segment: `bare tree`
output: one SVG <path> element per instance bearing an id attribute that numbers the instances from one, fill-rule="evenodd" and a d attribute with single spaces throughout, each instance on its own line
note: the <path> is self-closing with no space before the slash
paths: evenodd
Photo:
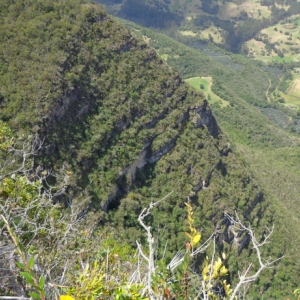
<path id="1" fill-rule="evenodd" d="M 33 256 L 35 263 L 33 268 L 38 277 L 42 276 L 50 285 L 45 285 L 49 295 L 56 285 L 64 284 L 68 270 L 74 266 L 76 247 L 72 246 L 75 242 L 82 229 L 79 224 L 84 221 L 87 210 L 87 203 L 83 200 L 69 199 L 63 206 L 57 199 L 64 195 L 69 184 L 69 173 L 63 165 L 57 172 L 37 166 L 33 168 L 33 158 L 42 147 L 42 142 L 38 140 L 29 140 L 18 145 L 9 136 L 6 140 L 6 147 L 0 147 L 1 154 L 0 163 L 0 213 L 2 222 L 0 217 L 0 292 L 17 296 L 26 296 L 29 288 L 24 283 L 16 263 L 24 258 L 15 252 L 16 246 L 12 241 L 12 237 L 6 228 L 10 227 L 19 242 L 23 246 L 26 259 Z M 86 239 L 92 233 L 94 224 L 85 227 Z M 0 146 L 4 139 L 0 137 Z M 55 184 L 49 183 L 49 177 Z"/>
<path id="2" fill-rule="evenodd" d="M 266 259 L 262 257 L 261 251 L 261 247 L 266 244 L 273 233 L 274 229 L 274 225 L 270 228 L 266 228 L 267 232 L 261 242 L 258 241 L 254 231 L 251 226 L 247 226 L 242 223 L 239 217 L 236 212 L 235 219 L 227 214 L 224 214 L 230 221 L 235 230 L 240 231 L 246 233 L 249 237 L 254 250 L 255 250 L 256 256 L 259 263 L 259 267 L 257 270 L 253 270 L 253 265 L 254 264 L 250 263 L 246 270 L 238 273 L 239 281 L 236 285 L 230 298 L 230 300 L 236 299 L 234 298 L 239 295 L 239 294 L 246 285 L 256 280 L 259 276 L 262 271 L 267 268 L 273 267 L 275 263 L 276 263 L 284 257 L 281 257 L 274 260 L 270 258 Z"/>
<path id="3" fill-rule="evenodd" d="M 202 269 L 202 274 L 193 273 L 198 278 L 196 282 L 202 282 L 197 291 L 197 299 L 209 300 L 210 299 L 227 299 L 231 300 L 238 299 L 245 299 L 250 283 L 256 280 L 264 269 L 274 266 L 282 257 L 274 260 L 270 259 L 264 259 L 262 255 L 261 249 L 268 241 L 273 232 L 274 228 L 267 228 L 267 232 L 261 242 L 258 241 L 253 229 L 249 226 L 243 224 L 237 214 L 233 217 L 225 213 L 225 217 L 231 222 L 230 230 L 248 235 L 251 243 L 256 255 L 259 265 L 258 269 L 254 270 L 253 264 L 251 262 L 244 272 L 238 272 L 239 276 L 237 284 L 232 288 L 227 285 L 226 280 L 221 281 L 221 277 L 227 275 L 228 270 L 225 268 L 221 259 L 216 257 L 216 250 L 215 238 L 219 231 L 215 230 L 207 240 L 199 246 L 194 249 L 193 247 L 177 252 L 167 267 L 171 274 L 175 272 L 181 265 L 187 256 L 191 259 L 204 252 L 211 244 L 213 249 L 213 253 L 210 260 L 210 264 L 206 266 L 207 270 Z M 140 281 L 145 283 L 144 295 L 148 295 L 151 300 L 158 299 L 168 299 L 168 297 L 158 293 L 153 290 L 153 277 L 157 269 L 156 262 L 154 256 L 155 250 L 154 239 L 151 230 L 151 226 L 147 226 L 144 219 L 151 214 L 151 210 L 161 202 L 167 198 L 172 192 L 170 194 L 156 202 L 150 204 L 148 208 L 144 208 L 140 214 L 138 220 L 140 224 L 146 231 L 148 246 L 148 254 L 144 252 L 141 244 L 137 241 L 138 252 L 147 264 L 147 268 L 143 270 L 143 276 L 139 275 Z M 219 286 L 216 282 L 215 278 L 219 279 Z M 226 259 L 225 254 L 223 258 Z M 217 276 L 215 272 L 219 273 Z"/>

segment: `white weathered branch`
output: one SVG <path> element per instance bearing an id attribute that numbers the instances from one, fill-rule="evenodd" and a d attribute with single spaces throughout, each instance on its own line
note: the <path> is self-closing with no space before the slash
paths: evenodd
<path id="1" fill-rule="evenodd" d="M 268 234 L 264 238 L 262 242 L 258 242 L 255 235 L 254 230 L 249 226 L 244 225 L 236 213 L 235 219 L 234 219 L 226 213 L 225 215 L 230 221 L 232 225 L 237 227 L 238 230 L 244 232 L 250 236 L 250 240 L 256 253 L 256 256 L 260 266 L 253 275 L 248 275 L 252 266 L 251 262 L 245 272 L 239 275 L 239 281 L 234 290 L 229 300 L 234 300 L 238 292 L 239 292 L 243 285 L 250 283 L 256 280 L 264 269 L 268 268 L 275 264 L 278 261 L 284 257 L 273 260 L 267 259 L 269 260 L 263 260 L 260 248 L 268 242 L 268 240 L 272 234 L 274 229 L 274 224 L 271 229 L 267 228 Z"/>
<path id="2" fill-rule="evenodd" d="M 156 202 L 151 202 L 148 208 L 144 208 L 140 214 L 138 218 L 138 220 L 140 224 L 145 230 L 147 235 L 148 249 L 149 253 L 147 257 L 142 250 L 142 246 L 137 242 L 138 250 L 142 257 L 146 260 L 148 264 L 147 281 L 147 290 L 149 294 L 150 299 L 155 299 L 155 295 L 152 289 L 152 277 L 155 272 L 155 268 L 154 255 L 155 251 L 154 246 L 154 239 L 151 232 L 151 226 L 147 226 L 144 222 L 144 219 L 149 215 L 150 215 L 153 208 L 168 197 L 174 192 L 172 191 L 164 197 Z"/>

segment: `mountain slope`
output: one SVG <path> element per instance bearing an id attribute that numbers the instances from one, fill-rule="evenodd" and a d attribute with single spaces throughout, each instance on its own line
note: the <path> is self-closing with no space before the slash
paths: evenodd
<path id="1" fill-rule="evenodd" d="M 215 228 L 220 228 L 221 232 L 217 251 L 226 251 L 232 264 L 231 279 L 235 280 L 236 273 L 246 261 L 254 260 L 251 249 L 247 248 L 249 240 L 243 236 L 237 250 L 231 245 L 234 237 L 229 231 L 224 212 L 232 214 L 236 211 L 256 228 L 258 234 L 264 232 L 264 226 L 274 222 L 274 211 L 266 202 L 257 182 L 238 153 L 218 126 L 203 95 L 188 86 L 147 44 L 132 36 L 127 29 L 107 15 L 101 6 L 81 1 L 12 1 L 6 0 L 0 3 L 1 42 L 0 47 L 0 85 L 1 105 L 0 118 L 8 123 L 17 136 L 32 135 L 36 140 L 43 141 L 43 147 L 33 159 L 32 168 L 52 172 L 64 168 L 71 177 L 66 196 L 54 199 L 68 204 L 73 201 L 87 201 L 86 210 L 93 211 L 99 224 L 115 232 L 115 236 L 134 245 L 136 238 L 142 237 L 142 232 L 137 223 L 137 217 L 142 208 L 153 200 L 158 200 L 174 189 L 173 193 L 154 213 L 151 224 L 160 235 L 161 241 L 168 241 L 167 259 L 177 250 L 185 246 L 185 218 L 184 201 L 191 201 L 195 208 L 196 225 L 202 226 L 204 238 Z M 267 276 L 261 286 L 253 289 L 253 295 L 257 295 L 259 290 L 269 286 L 272 278 Z M 282 249 L 269 247 L 265 252 L 276 257 L 282 256 Z M 240 254 L 236 263 L 236 252 Z"/>
<path id="2" fill-rule="evenodd" d="M 299 222 L 299 208 L 298 204 L 299 186 L 299 137 L 278 126 L 283 126 L 275 116 L 279 112 L 266 97 L 266 90 L 271 82 L 276 85 L 280 74 L 280 69 L 265 67 L 248 59 L 236 55 L 226 54 L 221 50 L 203 47 L 198 50 L 188 47 L 169 38 L 164 35 L 123 20 L 124 23 L 132 29 L 132 33 L 145 38 L 169 64 L 177 68 L 185 78 L 212 76 L 212 91 L 220 97 L 230 102 L 230 106 L 215 102 L 211 104 L 212 110 L 224 134 L 228 135 L 231 141 L 236 148 L 236 153 L 240 153 L 244 162 L 255 176 L 256 184 L 260 186 L 265 194 L 265 199 L 269 206 L 273 209 L 276 231 L 273 242 L 273 250 L 277 249 L 286 256 L 284 261 L 272 276 L 272 282 L 268 291 L 265 291 L 265 296 L 281 299 L 289 293 L 285 289 L 291 290 L 297 286 L 297 282 L 293 283 L 299 271 L 299 264 L 297 252 L 300 243 L 298 234 Z M 274 112 L 274 118 L 267 117 L 261 112 L 264 106 L 265 111 Z M 286 114 L 292 113 L 287 120 L 292 121 L 293 113 L 286 110 Z M 277 290 L 276 286 L 281 286 L 281 293 Z M 290 247 L 286 248 L 287 243 Z M 263 278 L 260 283 L 264 282 Z"/>

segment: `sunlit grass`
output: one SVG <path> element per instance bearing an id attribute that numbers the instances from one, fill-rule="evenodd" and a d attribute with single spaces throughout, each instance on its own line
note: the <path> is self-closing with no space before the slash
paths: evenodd
<path id="1" fill-rule="evenodd" d="M 212 78 L 210 77 L 195 77 L 184 80 L 188 83 L 193 87 L 198 90 L 202 92 L 206 97 L 206 98 L 210 104 L 214 103 L 218 103 L 222 106 L 220 107 L 225 107 L 229 105 L 229 101 L 224 100 L 215 94 L 211 91 L 212 82 Z"/>

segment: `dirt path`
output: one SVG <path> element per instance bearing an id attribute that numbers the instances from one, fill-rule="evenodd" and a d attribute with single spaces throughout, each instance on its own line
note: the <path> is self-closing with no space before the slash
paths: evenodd
<path id="1" fill-rule="evenodd" d="M 266 94 L 267 101 L 270 102 L 271 102 L 271 101 L 268 95 L 269 94 L 269 90 L 272 84 L 271 80 L 270 79 L 262 69 L 260 69 L 265 75 L 268 79 L 269 81 L 269 85 L 267 89 L 265 94 Z"/>
<path id="2" fill-rule="evenodd" d="M 293 82 L 293 83 L 286 91 L 286 93 L 289 93 L 294 86 L 295 84 L 295 82 Z"/>
<path id="3" fill-rule="evenodd" d="M 272 83 L 269 77 L 269 85 L 266 91 L 266 97 L 269 103 L 270 101 L 271 103 L 269 96 L 268 97 L 270 86 L 271 88 Z"/>
<path id="4" fill-rule="evenodd" d="M 299 58 L 300 54 L 298 54 L 294 59 L 297 63 L 299 61 L 298 56 Z"/>

